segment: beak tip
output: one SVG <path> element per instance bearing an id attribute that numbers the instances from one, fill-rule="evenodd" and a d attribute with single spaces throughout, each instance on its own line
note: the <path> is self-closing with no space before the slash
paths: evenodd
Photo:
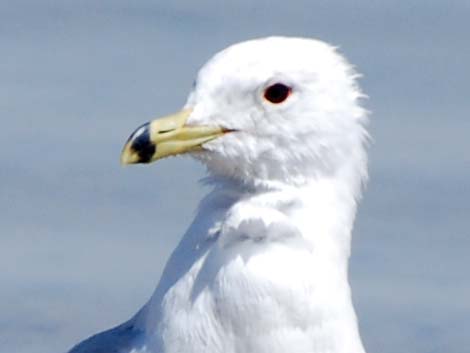
<path id="1" fill-rule="evenodd" d="M 132 160 L 131 155 L 127 152 L 129 151 L 123 151 L 120 158 L 120 165 L 123 166 L 123 167 L 133 163 Z"/>
<path id="2" fill-rule="evenodd" d="M 126 158 L 122 155 L 120 159 L 120 164 L 123 168 L 124 167 L 130 164 L 127 159 L 128 158 Z"/>
<path id="3" fill-rule="evenodd" d="M 156 151 L 156 146 L 152 142 L 150 138 L 150 132 L 149 123 L 146 123 L 135 130 L 133 134 L 132 133 L 125 145 L 121 154 L 120 162 L 123 167 L 130 164 L 145 163 L 149 163 L 152 159 Z"/>

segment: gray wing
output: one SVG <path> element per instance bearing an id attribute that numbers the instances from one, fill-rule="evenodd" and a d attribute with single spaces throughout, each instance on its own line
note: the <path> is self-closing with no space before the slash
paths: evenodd
<path id="1" fill-rule="evenodd" d="M 137 349 L 141 347 L 144 340 L 144 331 L 135 328 L 133 324 L 133 319 L 127 322 L 109 330 L 96 334 L 81 342 L 72 348 L 68 353 L 128 353 L 132 351 L 132 349 Z"/>

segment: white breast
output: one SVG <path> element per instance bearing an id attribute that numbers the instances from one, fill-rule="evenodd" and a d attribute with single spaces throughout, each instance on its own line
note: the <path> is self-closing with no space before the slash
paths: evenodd
<path id="1" fill-rule="evenodd" d="M 303 229 L 295 222 L 305 217 L 305 209 L 291 202 L 290 206 L 282 210 L 270 208 L 258 199 L 236 202 L 219 222 L 215 222 L 216 235 L 204 234 L 205 249 L 184 276 L 180 277 L 161 299 L 161 316 L 155 329 L 155 341 L 162 351 L 169 353 L 177 352 L 234 353 L 247 352 L 260 353 L 293 352 L 304 353 L 327 352 L 363 352 L 357 329 L 356 319 L 352 306 L 347 278 L 347 253 L 342 259 L 337 256 L 344 251 L 333 248 L 330 240 L 308 241 L 302 234 Z"/>

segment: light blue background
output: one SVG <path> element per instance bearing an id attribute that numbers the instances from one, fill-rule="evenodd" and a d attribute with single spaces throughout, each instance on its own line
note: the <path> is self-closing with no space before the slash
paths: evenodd
<path id="1" fill-rule="evenodd" d="M 128 319 L 151 295 L 167 257 L 191 219 L 198 200 L 206 191 L 196 183 L 204 174 L 203 168 L 192 160 L 182 158 L 166 160 L 149 167 L 120 168 L 118 161 L 122 144 L 135 127 L 153 117 L 176 111 L 184 102 L 197 69 L 217 51 L 234 42 L 272 34 L 316 37 L 337 45 L 364 75 L 361 85 L 370 98 L 365 104 L 372 113 L 371 131 L 375 141 L 371 148 L 370 184 L 360 209 L 354 234 L 351 279 L 364 342 L 369 352 L 470 352 L 469 207 L 470 189 L 470 88 L 469 1 L 240 1 L 228 3 L 212 1 L 176 1 L 172 2 L 108 0 L 0 1 L 0 6 L 0 352 L 61 353 L 86 336 Z"/>

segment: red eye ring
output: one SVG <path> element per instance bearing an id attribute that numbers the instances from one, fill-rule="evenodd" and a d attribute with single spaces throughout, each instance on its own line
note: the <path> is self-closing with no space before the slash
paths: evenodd
<path id="1" fill-rule="evenodd" d="M 264 92 L 264 98 L 268 101 L 274 104 L 278 104 L 283 102 L 288 98 L 292 91 L 291 87 L 281 83 L 276 83 L 266 88 Z"/>

